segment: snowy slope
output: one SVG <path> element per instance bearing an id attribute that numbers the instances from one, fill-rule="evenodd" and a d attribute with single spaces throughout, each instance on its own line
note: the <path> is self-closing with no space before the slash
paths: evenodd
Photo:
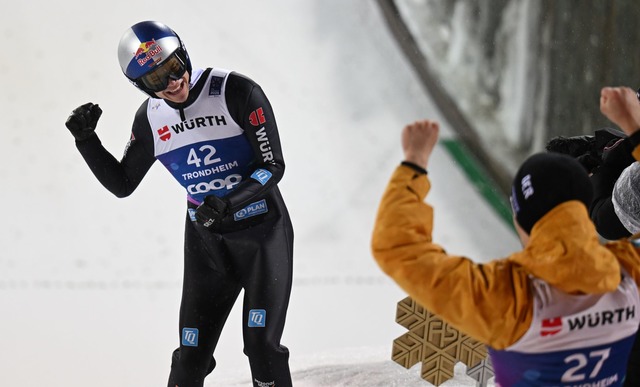
<path id="1" fill-rule="evenodd" d="M 118 66 L 115 47 L 123 31 L 138 20 L 155 19 L 171 25 L 185 40 L 195 67 L 218 66 L 247 74 L 262 85 L 275 108 L 288 169 L 280 186 L 289 206 L 296 232 L 294 286 L 283 343 L 291 350 L 291 366 L 297 386 L 364 385 L 428 385 L 419 379 L 417 369 L 407 371 L 389 360 L 392 340 L 405 331 L 394 322 L 395 304 L 405 296 L 377 267 L 369 254 L 369 238 L 378 200 L 393 168 L 400 160 L 399 132 L 404 124 L 419 118 L 441 118 L 389 36 L 374 2 L 304 1 L 291 0 L 227 2 L 190 1 L 187 5 L 164 1 L 86 3 L 78 0 L 56 2 L 36 1 L 11 4 L 12 12 L 0 13 L 4 53 L 0 66 L 2 134 L 0 145 L 0 211 L 0 290 L 1 330 L 0 373 L 6 386 L 164 386 L 173 349 L 178 345 L 177 318 L 181 285 L 184 193 L 161 166 L 155 166 L 132 197 L 118 200 L 99 185 L 77 152 L 63 122 L 75 106 L 92 100 L 105 110 L 97 130 L 105 146 L 119 158 L 127 140 L 133 115 L 145 96 L 127 83 Z M 506 255 L 519 247 L 512 232 L 490 210 L 467 182 L 452 159 L 439 146 L 429 172 L 435 186 L 428 200 L 436 206 L 436 238 L 451 252 L 483 260 Z M 249 371 L 242 349 L 239 307 L 235 306 L 217 352 L 218 367 L 206 385 L 248 385 Z M 469 385 L 462 375 L 447 385 Z M 442 136 L 452 136 L 445 122 Z"/>

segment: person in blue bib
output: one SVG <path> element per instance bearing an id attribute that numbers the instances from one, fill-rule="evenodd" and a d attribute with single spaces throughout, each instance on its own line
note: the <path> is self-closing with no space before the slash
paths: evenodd
<path id="1" fill-rule="evenodd" d="M 243 327 L 244 353 L 248 356 L 254 386 L 291 386 L 288 349 L 280 343 L 285 323 L 292 283 L 293 229 L 288 211 L 278 186 L 285 168 L 276 120 L 270 102 L 259 85 L 245 75 L 219 68 L 194 69 L 183 42 L 175 31 L 160 22 L 142 21 L 125 30 L 118 47 L 118 59 L 123 72 L 130 82 L 148 96 L 135 115 L 129 141 L 120 161 L 104 148 L 95 131 L 102 110 L 97 104 L 87 103 L 73 110 L 65 125 L 75 138 L 76 147 L 98 180 L 117 197 L 126 197 L 134 191 L 157 159 L 186 190 L 186 209 L 183 288 L 179 320 L 180 345 L 173 353 L 168 387 L 201 387 L 216 365 L 213 355 L 225 322 L 240 292 L 244 290 L 242 321 Z"/>
<path id="2" fill-rule="evenodd" d="M 392 278 L 418 303 L 464 333 L 488 346 L 497 386 L 622 386 L 627 372 L 627 362 L 640 321 L 640 297 L 637 290 L 640 279 L 640 239 L 630 238 L 602 245 L 588 212 L 593 190 L 586 169 L 574 158 L 565 154 L 545 152 L 532 155 L 523 162 L 513 179 L 511 201 L 515 228 L 524 248 L 502 259 L 479 263 L 466 257 L 449 254 L 433 240 L 433 207 L 424 201 L 431 187 L 431 179 L 438 180 L 438 176 L 427 176 L 427 168 L 439 134 L 439 122 L 424 119 L 406 126 L 401 134 L 405 160 L 394 171 L 380 202 L 372 236 L 372 253 L 380 268 Z"/>

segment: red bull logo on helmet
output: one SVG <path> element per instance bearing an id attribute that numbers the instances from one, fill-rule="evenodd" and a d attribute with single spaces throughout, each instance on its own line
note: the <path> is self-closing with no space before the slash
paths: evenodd
<path id="1" fill-rule="evenodd" d="M 154 60 L 148 65 L 151 67 L 161 60 L 161 58 L 153 58 L 163 51 L 161 46 L 157 44 L 153 38 L 152 41 L 142 42 L 136 51 L 134 57 L 139 65 L 143 66 L 151 60 Z"/>

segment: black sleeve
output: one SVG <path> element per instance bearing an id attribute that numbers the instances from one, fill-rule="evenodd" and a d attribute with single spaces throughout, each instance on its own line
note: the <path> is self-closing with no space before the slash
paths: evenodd
<path id="1" fill-rule="evenodd" d="M 589 209 L 590 216 L 595 225 L 596 229 L 601 236 L 609 240 L 616 240 L 630 236 L 631 234 L 622 224 L 619 219 L 614 210 L 612 199 L 612 192 L 616 181 L 621 172 L 601 165 L 591 177 L 592 184 L 594 189 L 594 198 Z"/>
<path id="2" fill-rule="evenodd" d="M 613 149 L 605 148 L 603 155 L 603 164 L 595 170 L 591 178 L 592 185 L 594 190 L 594 197 L 589 209 L 590 216 L 595 225 L 598 232 L 602 237 L 611 240 L 615 240 L 632 235 L 621 223 L 614 210 L 612 199 L 613 190 L 616 182 L 623 170 L 635 161 L 631 155 L 635 147 L 640 144 L 640 131 L 633 134 L 619 143 L 617 147 L 614 144 Z"/>
<path id="3" fill-rule="evenodd" d="M 252 171 L 262 170 L 267 172 L 268 179 L 257 180 L 253 178 L 246 179 L 233 191 L 226 196 L 233 210 L 239 209 L 264 195 L 280 181 L 284 173 L 285 166 L 275 117 L 270 103 L 260 86 L 250 79 L 238 73 L 231 73 L 227 81 L 225 94 L 228 107 L 232 118 L 244 131 L 253 149 L 256 162 Z M 260 176 L 266 176 L 263 172 Z"/>
<path id="4" fill-rule="evenodd" d="M 76 142 L 76 146 L 79 151 L 93 173 L 103 186 L 116 196 L 122 198 L 130 195 L 137 187 L 155 160 L 153 152 L 153 142 L 152 133 L 146 115 L 146 101 L 139 109 L 135 117 L 130 140 L 125 150 L 123 158 L 119 161 L 105 149 L 97 135 L 93 136 L 83 142 Z"/>

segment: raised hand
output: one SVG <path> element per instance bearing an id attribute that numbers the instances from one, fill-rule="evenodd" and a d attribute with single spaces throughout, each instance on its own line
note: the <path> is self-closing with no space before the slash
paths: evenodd
<path id="1" fill-rule="evenodd" d="M 421 120 L 405 126 L 402 132 L 402 146 L 404 153 L 404 160 L 415 164 L 426 169 L 430 157 L 434 147 L 437 142 L 439 134 L 439 124 L 437 121 L 425 120 Z"/>
<path id="2" fill-rule="evenodd" d="M 97 104 L 87 103 L 73 110 L 69 117 L 67 119 L 65 125 L 77 141 L 83 141 L 93 136 L 98 121 L 102 113 L 101 109 Z"/>
<path id="3" fill-rule="evenodd" d="M 601 90 L 600 103 L 600 110 L 608 119 L 622 129 L 628 136 L 640 130 L 640 104 L 635 91 L 628 87 L 606 87 Z"/>

